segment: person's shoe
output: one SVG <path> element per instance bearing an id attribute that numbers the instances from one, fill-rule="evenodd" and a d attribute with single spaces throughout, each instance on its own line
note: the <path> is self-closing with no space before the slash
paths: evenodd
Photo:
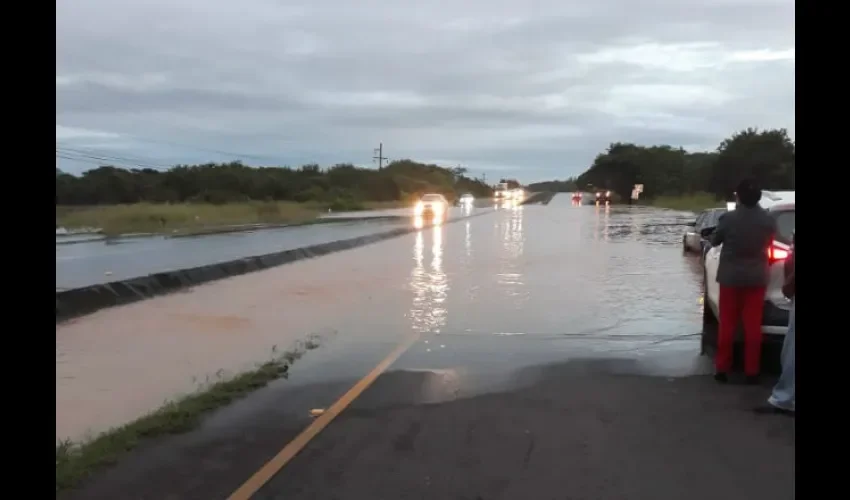
<path id="1" fill-rule="evenodd" d="M 745 384 L 748 385 L 759 385 L 760 379 L 761 378 L 757 375 L 747 375 L 745 379 Z"/>
<path id="2" fill-rule="evenodd" d="M 753 409 L 754 413 L 762 415 L 780 415 L 794 417 L 796 412 L 781 408 L 769 404 L 765 405 L 759 406 Z"/>
<path id="3" fill-rule="evenodd" d="M 719 373 L 715 373 L 714 378 L 715 381 L 719 383 L 727 383 L 728 381 L 728 377 L 726 373 L 722 372 L 717 372 Z"/>

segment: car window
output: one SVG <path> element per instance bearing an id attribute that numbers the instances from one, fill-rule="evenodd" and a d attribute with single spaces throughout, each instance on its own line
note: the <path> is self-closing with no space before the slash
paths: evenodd
<path id="1" fill-rule="evenodd" d="M 705 219 L 707 214 L 706 212 L 701 212 L 697 217 L 695 223 L 695 228 L 696 230 L 700 230 L 702 228 L 702 224 Z"/>
<path id="2" fill-rule="evenodd" d="M 723 215 L 727 213 L 727 209 L 717 209 L 712 212 L 713 214 L 712 227 L 716 227 L 719 223 L 720 219 Z"/>
<path id="3" fill-rule="evenodd" d="M 795 210 L 785 210 L 783 211 L 773 212 L 775 218 L 777 223 L 777 229 L 776 240 L 777 240 L 790 245 L 792 240 L 795 229 Z"/>
<path id="4" fill-rule="evenodd" d="M 441 195 L 430 194 L 428 195 L 424 195 L 422 199 L 424 201 L 438 201 L 442 199 Z"/>
<path id="5" fill-rule="evenodd" d="M 704 227 L 716 227 L 717 224 L 718 214 L 716 210 L 712 210 L 708 215 L 705 220 L 704 223 Z"/>
<path id="6" fill-rule="evenodd" d="M 713 210 L 709 212 L 709 213 L 704 222 L 704 227 L 716 227 L 718 222 L 719 217 L 722 212 L 717 210 Z"/>

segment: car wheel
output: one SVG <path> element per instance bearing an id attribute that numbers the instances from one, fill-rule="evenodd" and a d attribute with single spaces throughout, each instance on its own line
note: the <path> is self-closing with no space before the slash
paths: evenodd
<path id="1" fill-rule="evenodd" d="M 707 293 L 707 276 L 704 272 L 704 286 L 702 320 L 701 345 L 701 355 L 707 355 L 712 353 L 716 347 L 719 323 L 712 310 L 709 304 Z"/>

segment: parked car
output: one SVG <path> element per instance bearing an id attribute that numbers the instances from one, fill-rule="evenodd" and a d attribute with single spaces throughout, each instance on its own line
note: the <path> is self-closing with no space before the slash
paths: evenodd
<path id="1" fill-rule="evenodd" d="M 688 224 L 689 228 L 686 231 L 682 239 L 684 252 L 690 252 L 697 253 L 702 256 L 707 249 L 707 240 L 701 234 L 703 229 L 715 228 L 721 215 L 727 212 L 726 208 L 713 208 L 702 211 L 698 214 L 694 222 Z"/>
<path id="2" fill-rule="evenodd" d="M 790 311 L 790 300 L 785 297 L 781 289 L 784 282 L 784 262 L 790 255 L 795 227 L 795 203 L 792 191 L 790 196 L 784 193 L 786 202 L 777 193 L 771 192 L 773 199 L 765 200 L 766 209 L 771 216 L 775 218 L 777 225 L 777 232 L 774 240 L 766 251 L 770 268 L 770 278 L 765 297 L 762 324 L 765 342 L 781 342 L 787 330 Z M 703 350 L 714 349 L 716 345 L 719 310 L 719 287 L 716 276 L 723 245 L 707 249 L 703 264 L 704 278 L 703 323 L 702 342 Z M 703 228 L 702 237 L 709 238 L 715 228 Z M 740 341 L 740 330 L 736 335 L 736 343 Z"/>

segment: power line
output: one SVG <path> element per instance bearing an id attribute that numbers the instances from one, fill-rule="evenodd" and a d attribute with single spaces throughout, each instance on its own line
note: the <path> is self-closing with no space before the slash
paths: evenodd
<path id="1" fill-rule="evenodd" d="M 87 160 L 95 160 L 102 162 L 125 164 L 135 168 L 146 168 L 158 170 L 167 170 L 174 166 L 160 163 L 154 163 L 144 159 L 138 158 L 126 157 L 100 153 L 96 151 L 61 147 L 57 146 L 56 150 L 57 156 L 66 159 L 82 161 Z"/>
<path id="2" fill-rule="evenodd" d="M 222 155 L 253 160 L 263 162 L 269 162 L 273 164 L 283 164 L 279 158 L 268 156 L 229 151 L 212 148 L 203 147 L 195 145 L 156 138 L 141 136 L 133 134 L 124 134 L 115 132 L 118 134 L 134 141 L 165 145 L 180 148 L 206 152 Z"/>

